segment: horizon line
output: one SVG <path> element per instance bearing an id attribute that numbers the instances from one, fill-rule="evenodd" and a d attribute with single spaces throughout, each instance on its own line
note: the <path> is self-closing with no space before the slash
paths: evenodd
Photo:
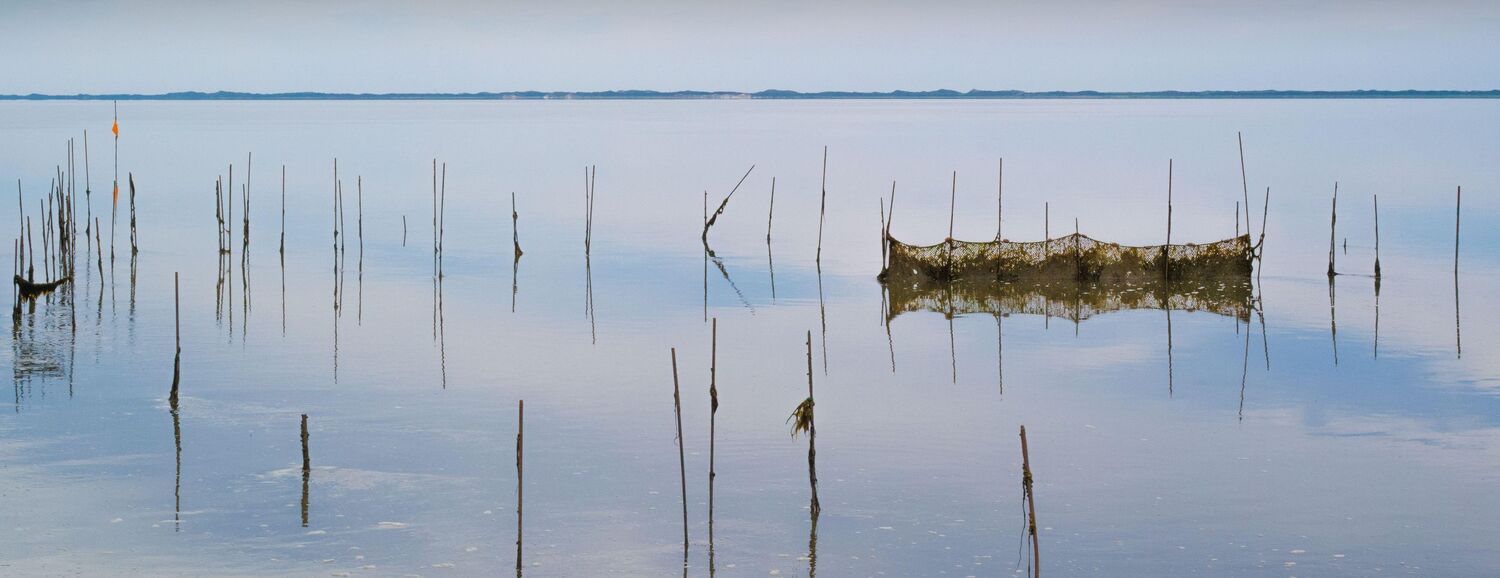
<path id="1" fill-rule="evenodd" d="M 752 92 L 687 90 L 670 91 L 642 90 L 570 91 L 399 92 L 382 93 L 299 91 L 294 92 L 188 91 L 153 93 L 0 94 L 0 100 L 298 100 L 819 100 L 889 100 L 912 99 L 953 100 L 1096 99 L 1131 99 L 1154 100 L 1185 99 L 1500 99 L 1500 89 L 1478 90 L 1367 89 L 1345 90 L 1284 90 L 1278 89 L 1246 90 L 1068 91 L 970 90 L 961 92 L 949 89 L 921 91 L 826 91 L 806 92 L 776 89 Z"/>

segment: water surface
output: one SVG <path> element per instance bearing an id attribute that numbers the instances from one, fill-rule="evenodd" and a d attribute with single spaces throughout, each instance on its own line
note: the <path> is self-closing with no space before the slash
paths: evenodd
<path id="1" fill-rule="evenodd" d="M 141 253 L 82 269 L 72 292 L 25 308 L 0 345 L 14 387 L 0 430 L 0 574 L 487 575 L 515 569 L 517 400 L 526 400 L 523 570 L 529 576 L 660 575 L 684 572 L 670 349 L 678 351 L 688 488 L 689 576 L 997 576 L 1023 572 L 1019 424 L 1028 427 L 1044 568 L 1056 575 L 1482 575 L 1500 571 L 1492 521 L 1500 511 L 1500 374 L 1494 305 L 1500 105 L 1491 101 L 1310 101 L 666 102 L 133 102 L 121 105 L 120 170 L 137 181 Z M 1210 241 L 1234 235 L 1242 189 L 1236 131 L 1243 131 L 1253 231 L 1259 235 L 1263 189 L 1272 187 L 1265 254 L 1250 310 L 1122 308 L 1070 316 L 1066 307 L 1026 311 L 899 307 L 878 283 L 880 198 L 896 186 L 893 235 L 924 244 L 947 236 L 951 175 L 957 171 L 955 236 L 983 240 L 996 235 L 998 158 L 1005 157 L 1003 235 L 1017 240 L 1073 232 L 1136 245 L 1164 240 L 1168 158 L 1173 160 L 1173 241 Z M 19 179 L 29 215 L 64 159 L 65 140 L 89 132 L 92 211 L 106 226 L 112 163 L 108 102 L 0 102 L 0 181 Z M 251 154 L 249 259 L 242 254 L 237 190 L 233 252 L 223 269 L 215 243 L 214 182 L 233 166 L 238 190 Z M 788 436 L 787 414 L 806 396 L 808 331 L 813 345 L 821 514 L 811 535 L 805 439 Z M 710 318 L 718 320 L 713 559 L 708 544 Z M 432 160 L 447 164 L 443 278 L 433 279 Z M 181 275 L 182 385 L 175 413 L 171 401 L 174 272 Z M 755 165 L 711 233 L 712 261 L 700 241 L 705 190 L 714 205 Z M 335 157 L 346 200 L 343 259 L 331 247 Z M 1325 278 L 1333 182 L 1340 182 L 1336 284 Z M 584 255 L 584 166 L 598 166 L 591 251 Z M 1375 293 L 1372 195 L 1379 194 L 1383 277 Z M 1465 186 L 1460 274 L 1453 274 L 1456 186 Z M 827 219 L 816 263 L 823 146 L 828 145 Z M 300 415 L 308 414 L 310 462 L 304 523 Z M 512 263 L 510 197 L 515 192 L 523 257 Z M 286 256 L 278 257 L 282 165 L 286 172 Z M 16 205 L 0 202 L 0 223 L 17 223 Z M 773 176 L 776 190 L 770 245 L 765 235 Z"/>

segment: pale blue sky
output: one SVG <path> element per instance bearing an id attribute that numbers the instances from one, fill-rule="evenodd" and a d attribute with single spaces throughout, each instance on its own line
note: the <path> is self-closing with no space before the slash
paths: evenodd
<path id="1" fill-rule="evenodd" d="M 561 0 L 544 2 L 462 1 L 449 2 L 268 0 L 239 2 L 82 0 L 6 0 L 0 3 L 0 93 L 155 92 L 186 90 L 393 92 L 650 89 L 761 90 L 1021 89 L 1025 90 L 1382 89 L 1500 89 L 1500 1 L 1309 0 L 1233 1 L 1154 0 L 1138 2 L 1092 0 L 916 2 L 791 1 L 717 2 Z"/>

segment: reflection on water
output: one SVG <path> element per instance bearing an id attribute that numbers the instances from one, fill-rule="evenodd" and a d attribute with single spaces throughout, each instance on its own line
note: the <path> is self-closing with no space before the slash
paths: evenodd
<path id="1" fill-rule="evenodd" d="M 37 387 L 48 382 L 67 382 L 69 398 L 73 397 L 73 372 L 77 347 L 77 335 L 75 307 L 72 288 L 65 286 L 60 290 L 25 298 L 17 294 L 12 319 L 10 358 L 14 395 L 14 411 L 19 412 L 26 401 L 34 395 L 45 395 L 45 390 Z"/>
<path id="2" fill-rule="evenodd" d="M 884 284 L 890 300 L 887 316 L 888 320 L 907 312 L 926 311 L 940 313 L 948 317 L 982 313 L 1000 316 L 1019 314 L 1062 318 L 1078 323 L 1100 314 L 1130 310 L 1152 309 L 1170 311 L 1204 312 L 1231 317 L 1248 324 L 1255 302 L 1252 285 L 1248 279 L 1223 278 L 1192 282 L 1151 279 L 1133 283 L 1111 283 L 1037 280 L 1020 280 L 995 283 L 920 281 Z"/>
<path id="3" fill-rule="evenodd" d="M 127 113 L 144 140 L 121 145 L 121 168 L 143 176 L 136 209 L 141 251 L 106 273 L 100 215 L 87 218 L 76 284 L 16 305 L 2 356 L 12 369 L 13 410 L 0 417 L 1 574 L 165 573 L 176 567 L 207 575 L 408 574 L 487 575 L 502 567 L 535 575 L 791 575 L 995 575 L 1026 570 L 1013 477 L 1022 464 L 1015 427 L 1026 423 L 1049 575 L 1288 575 L 1489 575 L 1500 567 L 1492 535 L 1500 433 L 1496 333 L 1481 323 L 1462 334 L 1462 312 L 1489 319 L 1496 279 L 1494 205 L 1473 196 L 1462 277 L 1454 261 L 1452 318 L 1444 294 L 1449 268 L 1449 181 L 1496 183 L 1493 102 L 1323 103 L 549 103 L 133 103 Z M 1344 194 L 1387 196 L 1378 280 L 1325 279 L 1328 204 L 1318 195 L 1278 200 L 1258 281 L 1099 283 L 880 283 L 880 234 L 892 228 L 885 187 L 902 180 L 902 238 L 942 229 L 955 196 L 954 235 L 987 238 L 995 229 L 995 189 L 954 187 L 951 170 L 993 175 L 997 151 L 1012 159 L 1006 235 L 1042 237 L 1051 203 L 1125 242 L 1159 243 L 1154 189 L 1157 158 L 1176 158 L 1173 239 L 1216 239 L 1248 189 L 1224 125 L 1252 130 L 1251 170 L 1291 190 L 1321 190 L 1334 172 Z M 44 185 L 57 161 L 31 145 L 100 120 L 93 103 L 0 105 L 0 165 Z M 250 202 L 264 176 L 222 163 L 251 149 L 285 159 L 284 243 L 249 243 L 248 224 L 281 219 L 283 207 Z M 702 189 L 754 162 L 758 167 L 713 225 L 711 246 L 690 214 Z M 607 168 L 610 194 L 594 214 L 592 166 L 584 210 L 577 206 L 577 168 L 586 157 Z M 676 437 L 664 397 L 666 346 L 678 348 L 682 429 Z M 528 307 L 519 307 L 519 199 L 528 199 Z M 432 210 L 433 246 L 406 245 L 408 217 Z M 279 283 L 281 315 L 254 315 L 254 287 Z M 788 410 L 805 397 L 808 447 L 787 439 Z M 1373 247 L 1353 233 L 1342 263 L 1370 263 Z M 447 228 L 445 168 L 455 165 L 455 221 Z M 1372 214 L 1341 215 L 1345 231 L 1373 231 Z M 356 324 L 343 319 L 349 277 L 356 281 Z M 819 432 L 814 446 L 811 393 L 800 389 L 816 375 Z M 592 245 L 592 217 L 607 217 L 608 242 Z M 125 316 L 104 301 L 106 290 L 126 293 Z M 320 468 L 311 470 L 310 427 L 317 425 Z M 1424 155 L 1419 162 L 1390 162 L 1392 151 Z M 372 176 L 372 204 L 363 207 L 362 176 Z M 172 272 L 184 283 L 176 318 Z M 501 297 L 510 256 L 510 312 Z M 822 189 L 823 143 L 833 149 Z"/>

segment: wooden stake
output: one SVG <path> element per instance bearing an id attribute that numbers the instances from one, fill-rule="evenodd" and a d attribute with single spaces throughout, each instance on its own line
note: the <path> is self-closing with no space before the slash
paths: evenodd
<path id="1" fill-rule="evenodd" d="M 1381 270 L 1379 254 L 1379 249 L 1380 245 L 1379 238 L 1378 203 L 1378 194 L 1373 196 L 1374 212 L 1375 242 L 1375 256 L 1374 273 L 1377 280 L 1381 277 Z"/>
<path id="2" fill-rule="evenodd" d="M 516 567 L 517 575 L 521 575 L 522 565 L 523 491 L 523 452 L 524 418 L 524 400 L 519 400 L 518 405 L 518 431 L 516 439 L 517 496 L 517 538 Z"/>
<path id="3" fill-rule="evenodd" d="M 437 161 L 433 158 L 432 167 L 432 200 L 433 198 L 432 227 L 433 235 L 432 240 L 433 256 L 435 262 L 438 254 L 438 204 L 437 197 L 438 193 L 437 176 Z"/>
<path id="4" fill-rule="evenodd" d="M 756 165 L 752 165 L 721 203 L 713 214 L 705 221 L 704 228 L 701 239 L 706 245 L 706 237 L 710 228 L 716 221 L 717 217 L 721 215 L 727 206 L 727 204 L 734 194 L 753 170 Z M 589 204 L 592 206 L 592 196 Z M 590 214 L 592 214 L 592 208 L 590 208 Z"/>
<path id="5" fill-rule="evenodd" d="M 710 457 L 709 480 L 709 498 L 708 502 L 709 516 L 709 534 L 710 546 L 713 542 L 714 500 L 714 483 L 716 478 L 715 461 L 716 414 L 719 403 L 717 394 L 716 383 L 717 317 L 714 317 L 711 328 L 711 354 L 710 377 Z"/>
<path id="6" fill-rule="evenodd" d="M 685 453 L 683 447 L 681 416 L 680 391 L 678 376 L 675 348 L 671 348 L 671 353 L 674 387 L 674 407 L 676 416 L 677 434 L 677 440 L 679 448 L 679 459 L 682 499 L 683 533 L 684 550 L 685 556 L 689 544 L 688 531 L 685 474 Z"/>
<path id="7" fill-rule="evenodd" d="M 821 509 L 817 491 L 817 479 L 815 461 L 816 452 L 815 447 L 815 439 L 816 431 L 814 418 L 809 419 L 809 450 L 808 455 L 810 484 L 812 493 L 810 507 L 811 514 L 815 519 L 820 513 Z M 809 393 L 808 400 L 812 402 L 814 398 L 813 391 L 813 371 L 810 329 L 807 333 L 807 358 Z"/>
<path id="8" fill-rule="evenodd" d="M 1262 248 L 1266 232 L 1266 225 L 1268 216 L 1270 187 L 1267 187 L 1265 193 L 1265 198 L 1263 202 L 1263 220 L 1262 227 L 1260 231 L 1259 239 L 1256 244 L 1258 252 Z"/>
<path id="9" fill-rule="evenodd" d="M 1169 173 L 1168 192 L 1167 215 L 1167 222 L 1166 243 L 1163 248 L 1164 277 L 1170 278 L 1170 253 L 1171 239 L 1172 217 L 1172 191 L 1173 159 L 1169 159 Z"/>
<path id="10" fill-rule="evenodd" d="M 438 252 L 441 257 L 445 248 L 446 182 L 446 162 L 443 162 L 441 170 L 440 195 L 439 200 L 439 217 L 438 224 L 439 228 L 438 245 Z M 441 259 L 440 261 L 440 276 L 441 274 Z"/>
<path id="11" fill-rule="evenodd" d="M 513 191 L 511 195 L 512 205 L 513 239 L 514 258 L 519 258 L 523 253 L 518 240 L 518 212 L 516 206 L 515 194 Z"/>
<path id="12" fill-rule="evenodd" d="M 180 288 L 179 273 L 174 272 L 174 318 L 175 346 L 177 354 L 180 356 L 181 347 L 180 344 Z"/>
<path id="13" fill-rule="evenodd" d="M 1044 202 L 1044 261 L 1050 252 L 1050 202 Z"/>
<path id="14" fill-rule="evenodd" d="M 1331 278 L 1336 275 L 1335 266 L 1335 247 L 1336 225 L 1336 211 L 1337 203 L 1338 181 L 1335 182 L 1331 208 L 1330 237 L 1329 261 L 1328 263 L 1327 276 Z"/>
<path id="15" fill-rule="evenodd" d="M 882 226 L 882 232 L 883 272 L 889 268 L 892 246 L 892 240 L 890 234 L 890 226 L 894 213 L 894 202 L 896 194 L 896 181 L 893 180 L 889 205 L 889 210 L 885 212 L 884 219 Z"/>
<path id="16" fill-rule="evenodd" d="M 882 259 L 881 270 L 881 274 L 884 275 L 888 268 L 888 244 L 886 239 L 885 220 L 886 222 L 885 209 L 885 200 L 883 197 L 879 199 L 880 214 L 879 215 L 880 219 L 881 243 L 881 255 Z"/>
<path id="17" fill-rule="evenodd" d="M 1460 229 L 1461 223 L 1461 186 L 1457 187 L 1455 211 L 1455 245 L 1454 268 L 1455 274 L 1458 270 L 1459 264 Z"/>
<path id="18" fill-rule="evenodd" d="M 284 255 L 285 239 L 285 217 L 286 181 L 285 176 L 286 174 L 285 165 L 282 166 L 281 193 L 281 226 L 279 250 L 279 254 Z"/>
<path id="19" fill-rule="evenodd" d="M 358 244 L 358 249 L 361 256 L 363 252 L 362 217 L 362 176 L 357 177 L 357 222 Z"/>
<path id="20" fill-rule="evenodd" d="M 774 198 L 776 179 L 773 175 L 771 186 L 770 201 L 768 209 L 768 214 L 767 233 L 766 238 L 769 245 L 771 239 L 772 223 L 774 215 Z"/>
<path id="21" fill-rule="evenodd" d="M 1039 578 L 1039 548 L 1033 489 L 1033 478 L 1029 463 L 1029 454 L 1024 424 L 1020 428 L 1020 435 L 1023 458 L 1023 487 L 1028 506 L 1028 532 L 1032 545 L 1032 576 Z"/>
<path id="22" fill-rule="evenodd" d="M 308 422 L 307 414 L 301 414 L 301 442 L 303 463 L 302 464 L 302 499 L 301 504 L 302 526 L 307 528 L 309 520 L 309 495 L 310 465 Z"/>
<path id="23" fill-rule="evenodd" d="M 175 345 L 173 379 L 169 396 L 169 400 L 175 412 L 177 403 L 180 380 L 180 356 L 181 352 L 180 339 L 180 293 L 179 274 L 174 271 L 174 311 Z"/>
<path id="24" fill-rule="evenodd" d="M 1242 185 L 1243 199 L 1245 210 L 1245 235 L 1252 235 L 1250 217 L 1249 213 L 1250 207 L 1248 201 L 1248 183 L 1246 175 L 1243 147 L 1242 133 L 1237 131 L 1237 140 L 1239 147 L 1239 157 L 1242 175 Z M 1236 227 L 1238 231 L 1239 222 L 1237 216 L 1236 223 Z"/>
<path id="25" fill-rule="evenodd" d="M 997 180 L 997 228 L 996 241 L 1002 240 L 1003 224 L 1003 156 L 999 160 L 999 166 Z"/>
<path id="26" fill-rule="evenodd" d="M 948 232 L 948 240 L 952 242 L 954 231 L 954 222 L 956 210 L 956 171 L 953 171 L 952 176 L 950 194 L 950 226 Z"/>
<path id="27" fill-rule="evenodd" d="M 86 187 L 85 187 L 87 218 L 86 222 L 85 241 L 89 233 L 89 221 L 93 220 L 91 208 L 91 181 L 87 132 L 88 131 L 84 130 L 84 144 L 85 154 L 84 154 L 86 178 Z"/>
<path id="28" fill-rule="evenodd" d="M 128 173 L 129 201 L 130 235 L 131 249 L 132 255 L 139 253 L 138 252 L 135 201 L 135 186 L 133 180 L 133 173 Z M 248 243 L 248 193 L 246 199 L 246 243 Z"/>
<path id="29" fill-rule="evenodd" d="M 822 175 L 820 187 L 820 211 L 818 235 L 817 248 L 815 260 L 817 263 L 821 263 L 821 244 L 823 233 L 824 220 L 826 209 L 826 178 L 827 156 L 828 147 L 825 145 L 823 152 L 823 162 Z"/>
<path id="30" fill-rule="evenodd" d="M 244 188 L 243 193 L 243 212 L 242 247 L 248 250 L 250 239 L 250 187 L 252 168 L 253 153 L 247 153 L 247 163 Z M 242 255 L 242 259 L 248 259 L 248 251 L 244 251 Z M 132 222 L 134 218 L 133 215 L 134 210 L 133 205 L 133 192 L 132 195 Z"/>

